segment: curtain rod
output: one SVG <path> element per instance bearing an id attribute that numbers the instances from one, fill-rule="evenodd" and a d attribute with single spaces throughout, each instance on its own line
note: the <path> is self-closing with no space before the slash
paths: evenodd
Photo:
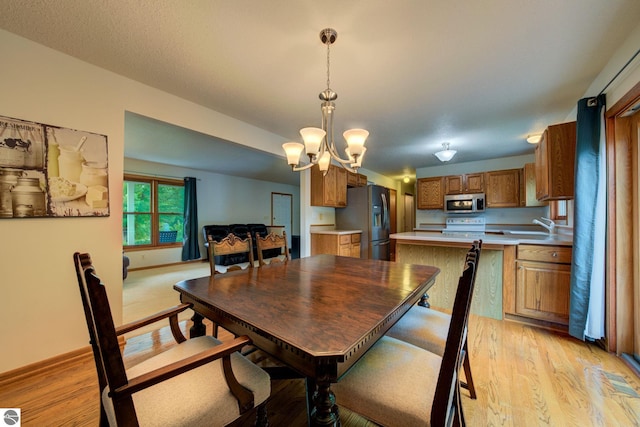
<path id="1" fill-rule="evenodd" d="M 615 80 L 638 55 L 640 53 L 640 49 L 639 48 L 636 52 L 627 62 L 618 72 L 607 84 L 600 92 L 598 96 L 602 95 L 605 91 Z"/>
<path id="2" fill-rule="evenodd" d="M 129 174 L 144 176 L 152 177 L 161 178 L 175 179 L 184 180 L 185 177 L 178 177 L 165 175 L 153 174 L 143 173 L 135 171 L 129 171 L 125 170 L 122 172 Z M 202 180 L 200 178 L 196 178 L 197 182 Z"/>

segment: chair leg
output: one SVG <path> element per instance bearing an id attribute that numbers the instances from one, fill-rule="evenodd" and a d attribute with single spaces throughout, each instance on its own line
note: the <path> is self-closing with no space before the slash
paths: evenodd
<path id="1" fill-rule="evenodd" d="M 467 341 L 465 340 L 463 351 L 464 350 L 463 368 L 465 373 L 466 382 L 461 382 L 461 386 L 469 391 L 471 399 L 477 399 L 477 397 L 471 371 L 469 359 L 469 353 L 467 347 Z"/>
<path id="2" fill-rule="evenodd" d="M 266 403 L 263 403 L 257 407 L 255 426 L 260 427 L 265 427 L 269 426 L 268 420 L 268 416 L 266 407 Z"/>

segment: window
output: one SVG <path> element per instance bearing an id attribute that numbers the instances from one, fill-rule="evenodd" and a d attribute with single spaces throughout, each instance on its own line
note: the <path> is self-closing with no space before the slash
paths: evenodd
<path id="1" fill-rule="evenodd" d="M 145 248 L 156 247 L 179 246 L 182 241 L 184 218 L 184 185 L 183 181 L 130 175 L 125 175 L 123 185 L 123 246 L 128 248 L 137 247 Z"/>
<path id="2" fill-rule="evenodd" d="M 567 221 L 567 200 L 556 200 L 550 202 L 550 215 L 551 219 L 555 221 L 562 220 Z"/>

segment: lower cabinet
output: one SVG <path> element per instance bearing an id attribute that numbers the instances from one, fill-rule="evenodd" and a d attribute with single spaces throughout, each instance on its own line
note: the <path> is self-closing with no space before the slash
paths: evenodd
<path id="1" fill-rule="evenodd" d="M 564 246 L 522 245 L 517 248 L 515 303 L 515 314 L 522 317 L 548 322 L 565 326 L 568 325 L 570 294 L 570 279 L 572 248 Z"/>
<path id="2" fill-rule="evenodd" d="M 331 233 L 326 234 L 315 233 L 311 235 L 311 255 L 324 254 L 330 254 L 360 258 L 361 240 L 361 233 L 353 233 L 343 234 Z"/>

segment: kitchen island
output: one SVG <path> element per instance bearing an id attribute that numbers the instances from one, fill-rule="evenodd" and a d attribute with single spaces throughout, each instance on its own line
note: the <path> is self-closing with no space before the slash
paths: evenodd
<path id="1" fill-rule="evenodd" d="M 490 318 L 514 320 L 562 330 L 564 326 L 564 316 L 568 309 L 568 276 L 572 239 L 570 235 L 467 233 L 444 233 L 440 231 L 431 230 L 390 234 L 390 238 L 396 240 L 396 262 L 437 266 L 441 271 L 435 286 L 429 291 L 429 303 L 434 307 L 450 311 L 452 307 L 459 276 L 462 271 L 465 254 L 475 239 L 483 239 L 482 252 L 471 309 L 472 313 Z M 545 269 L 543 256 L 550 250 L 550 256 L 562 268 Z M 519 254 L 542 254 L 539 259 L 520 261 Z"/>

